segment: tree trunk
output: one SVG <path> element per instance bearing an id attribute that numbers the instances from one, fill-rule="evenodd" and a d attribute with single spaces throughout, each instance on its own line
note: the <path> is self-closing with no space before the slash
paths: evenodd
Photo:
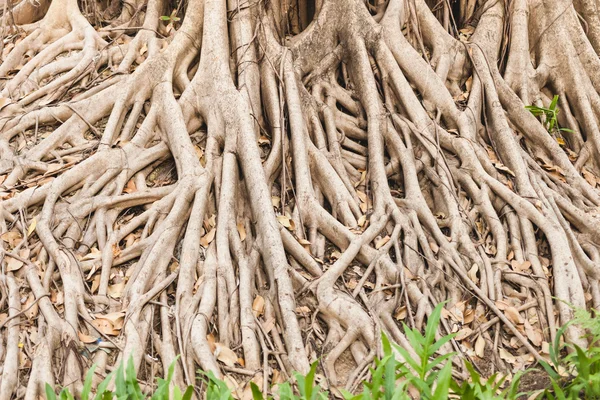
<path id="1" fill-rule="evenodd" d="M 228 381 L 241 398 L 250 394 L 250 379 L 266 390 L 322 356 L 323 385 L 356 388 L 372 359 L 380 354 L 379 337 L 383 331 L 397 344 L 409 348 L 402 323 L 421 329 L 436 303 L 446 301 L 441 334 L 460 331 L 456 339 L 439 349 L 441 353 L 457 350 L 477 364 L 483 360 L 510 372 L 531 365 L 578 308 L 600 308 L 600 192 L 595 188 L 600 178 L 600 17 L 594 0 L 445 1 L 442 7 L 423 1 L 298 0 L 282 1 L 191 0 L 177 3 L 161 0 L 92 3 L 60 0 L 35 4 L 25 1 L 5 4 L 2 16 L 3 47 L 0 68 L 0 336 L 0 399 L 41 397 L 45 382 L 81 389 L 86 370 L 96 362 L 95 385 L 121 361 L 130 359 L 148 384 L 175 360 L 174 384 L 194 384 L 198 367 Z M 566 340 L 586 346 L 585 331 L 575 323 L 566 330 Z M 484 353 L 472 346 L 480 335 L 485 341 Z M 522 356 L 505 359 L 503 349 Z"/>

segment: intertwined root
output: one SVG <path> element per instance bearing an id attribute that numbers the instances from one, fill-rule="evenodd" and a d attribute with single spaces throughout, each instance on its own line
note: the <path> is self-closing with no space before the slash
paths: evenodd
<path id="1" fill-rule="evenodd" d="M 248 395 L 250 378 L 266 390 L 295 371 L 307 372 L 310 362 L 322 355 L 322 370 L 329 385 L 354 389 L 379 351 L 381 331 L 413 354 L 399 321 L 420 329 L 437 302 L 448 301 L 440 335 L 457 330 L 460 334 L 439 352 L 459 351 L 476 361 L 486 357 L 504 370 L 517 369 L 543 358 L 544 343 L 555 339 L 557 327 L 573 318 L 570 306 L 600 306 L 597 210 L 600 196 L 595 188 L 598 170 L 599 60 L 571 5 L 559 16 L 541 0 L 482 5 L 466 2 L 459 20 L 478 20 L 462 41 L 449 34 L 451 10 L 445 4 L 440 23 L 425 1 L 392 0 L 369 9 L 360 1 L 328 0 L 318 4 L 312 24 L 302 12 L 292 30 L 306 29 L 283 44 L 279 37 L 285 29 L 279 4 L 190 0 L 182 24 L 166 47 L 156 29 L 167 2 L 152 0 L 147 3 L 143 26 L 134 39 L 117 44 L 112 29 L 131 29 L 127 10 L 99 35 L 72 0 L 52 2 L 43 20 L 10 52 L 0 67 L 3 82 L 0 109 L 1 250 L 0 303 L 1 360 L 0 400 L 17 394 L 36 399 L 46 382 L 79 387 L 89 365 L 97 363 L 95 383 L 129 356 L 148 381 L 180 354 L 173 381 L 179 385 L 194 383 L 197 366 L 229 381 L 240 397 Z M 548 107 L 554 94 L 559 94 L 558 125 L 570 131 L 550 130 L 524 107 L 530 104 Z M 567 340 L 585 345 L 584 332 L 575 324 L 567 330 Z M 118 74 L 96 79 L 98 69 L 113 64 Z M 510 23 L 510 42 L 501 35 Z"/>

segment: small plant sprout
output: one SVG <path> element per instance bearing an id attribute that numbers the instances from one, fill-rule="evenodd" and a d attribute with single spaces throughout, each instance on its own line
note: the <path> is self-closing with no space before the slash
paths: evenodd
<path id="1" fill-rule="evenodd" d="M 527 109 L 536 117 L 540 118 L 545 128 L 556 140 L 562 147 L 566 144 L 563 138 L 561 137 L 560 132 L 573 132 L 571 129 L 559 127 L 557 118 L 560 110 L 557 107 L 559 96 L 555 94 L 548 108 L 532 105 L 524 107 Z"/>

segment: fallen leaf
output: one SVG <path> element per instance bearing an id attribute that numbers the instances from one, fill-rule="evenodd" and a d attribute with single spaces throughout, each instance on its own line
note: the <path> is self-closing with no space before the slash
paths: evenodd
<path id="1" fill-rule="evenodd" d="M 259 317 L 264 312 L 265 302 L 264 298 L 262 296 L 258 295 L 257 295 L 253 301 L 252 310 L 255 317 Z"/>
<path id="2" fill-rule="evenodd" d="M 477 273 L 479 269 L 479 268 L 477 264 L 473 264 L 473 265 L 469 271 L 468 270 L 468 275 L 471 281 L 475 282 L 473 283 L 478 283 L 479 281 L 478 276 L 477 278 Z"/>
<path id="3" fill-rule="evenodd" d="M 27 318 L 31 320 L 32 319 L 36 317 L 38 313 L 38 303 L 36 302 L 35 297 L 33 293 L 29 293 L 29 294 L 26 301 L 23 305 L 22 309 L 23 309 Z"/>
<path id="4" fill-rule="evenodd" d="M 355 289 L 358 284 L 358 281 L 356 279 L 352 278 L 347 282 L 346 283 L 346 287 L 351 290 Z"/>
<path id="5" fill-rule="evenodd" d="M 582 174 L 585 180 L 593 187 L 595 187 L 597 183 L 597 179 L 595 175 L 590 172 L 584 167 L 583 169 L 582 167 Z"/>
<path id="6" fill-rule="evenodd" d="M 113 325 L 109 320 L 101 318 L 99 318 L 92 321 L 92 325 L 100 332 L 105 335 L 117 336 L 119 334 L 119 330 L 114 329 Z"/>
<path id="7" fill-rule="evenodd" d="M 406 306 L 403 306 L 398 308 L 394 315 L 394 318 L 398 320 L 402 320 L 406 318 L 407 314 L 407 310 Z"/>
<path id="8" fill-rule="evenodd" d="M 294 221 L 290 217 L 283 215 L 279 215 L 278 214 L 277 219 L 279 222 L 281 224 L 289 230 L 293 231 L 294 229 L 295 231 L 295 225 Z"/>
<path id="9" fill-rule="evenodd" d="M 7 271 L 10 272 L 15 271 L 20 269 L 24 264 L 23 262 L 11 257 L 7 257 Z"/>
<path id="10" fill-rule="evenodd" d="M 234 367 L 238 360 L 238 357 L 235 352 L 223 344 L 217 342 L 215 345 L 215 350 L 214 354 L 217 359 L 222 362 L 229 367 Z"/>
<path id="11" fill-rule="evenodd" d="M 506 310 L 510 305 L 505 301 L 501 300 L 497 300 L 495 303 L 496 307 L 498 307 L 499 310 Z"/>
<path id="12" fill-rule="evenodd" d="M 482 335 L 479 335 L 476 341 L 474 346 L 476 355 L 481 358 L 483 358 L 485 354 L 484 355 L 485 345 L 485 340 Z"/>
<path id="13" fill-rule="evenodd" d="M 275 319 L 276 318 L 272 317 L 262 323 L 263 330 L 264 330 L 267 335 L 274 327 L 275 325 Z"/>
<path id="14" fill-rule="evenodd" d="M 92 294 L 94 294 L 97 290 L 99 286 L 100 282 L 100 275 L 96 275 L 93 280 L 92 283 L 91 289 L 90 289 Z"/>
<path id="15" fill-rule="evenodd" d="M 429 242 L 430 249 L 436 254 L 437 254 L 439 250 L 439 246 L 434 242 Z"/>
<path id="16" fill-rule="evenodd" d="M 27 233 L 27 237 L 29 237 L 35 229 L 37 225 L 37 216 L 35 219 L 34 217 L 28 228 Z"/>
<path id="17" fill-rule="evenodd" d="M 455 340 L 460 341 L 461 341 L 467 337 L 473 332 L 471 328 L 467 327 L 465 327 L 463 328 L 457 332 L 455 339 Z"/>
<path id="18" fill-rule="evenodd" d="M 467 325 L 469 324 L 474 320 L 475 316 L 475 310 L 473 309 L 467 309 L 464 314 L 463 319 L 464 324 Z"/>
<path id="19" fill-rule="evenodd" d="M 364 227 L 365 224 L 367 220 L 366 217 L 367 216 L 363 214 L 358 220 L 357 222 L 358 226 L 363 227 Z"/>
<path id="20" fill-rule="evenodd" d="M 514 177 L 516 176 L 514 172 L 504 165 L 504 164 L 497 162 L 498 163 L 493 163 L 494 167 L 499 170 L 507 173 Z"/>
<path id="21" fill-rule="evenodd" d="M 78 332 L 78 336 L 81 342 L 88 344 L 97 342 L 98 338 L 93 337 L 89 335 L 84 334 L 80 332 Z"/>
<path id="22" fill-rule="evenodd" d="M 306 306 L 300 306 L 295 309 L 297 310 L 295 310 L 297 314 L 305 315 L 309 315 L 311 312 L 310 308 Z"/>
<path id="23" fill-rule="evenodd" d="M 503 348 L 500 348 L 499 350 L 499 354 L 501 358 L 510 363 L 513 364 L 516 362 L 516 357 L 515 357 Z"/>
<path id="24" fill-rule="evenodd" d="M 541 346 L 542 344 L 543 338 L 542 334 L 539 330 L 532 327 L 530 323 L 526 320 L 524 322 L 525 331 L 528 338 L 531 342 L 533 344 L 536 346 Z"/>
<path id="25" fill-rule="evenodd" d="M 390 237 L 391 236 L 387 235 L 384 237 L 379 239 L 375 244 L 375 248 L 378 249 L 380 248 L 390 241 Z"/>
<path id="26" fill-rule="evenodd" d="M 3 233 L 0 237 L 4 242 L 8 243 L 11 248 L 12 248 L 16 247 L 18 243 L 22 238 L 21 234 L 17 231 L 10 231 Z"/>
<path id="27" fill-rule="evenodd" d="M 122 282 L 112 285 L 107 288 L 107 294 L 112 297 L 115 298 L 121 298 L 123 291 L 125 287 L 125 282 Z"/>
<path id="28" fill-rule="evenodd" d="M 521 324 L 524 322 L 523 321 L 518 311 L 515 307 L 509 306 L 504 311 L 505 314 L 508 319 L 515 324 Z"/>
<path id="29" fill-rule="evenodd" d="M 237 225 L 237 229 L 240 236 L 240 238 L 242 242 L 245 240 L 246 236 L 246 231 L 244 226 L 243 223 L 238 223 Z"/>
<path id="30" fill-rule="evenodd" d="M 278 207 L 280 206 L 281 198 L 277 196 L 272 196 L 272 199 L 271 197 L 273 207 L 279 208 Z"/>
<path id="31" fill-rule="evenodd" d="M 216 233 L 216 228 L 212 228 L 209 232 L 200 239 L 200 244 L 205 248 L 207 248 L 214 238 Z"/>
<path id="32" fill-rule="evenodd" d="M 90 253 L 89 253 L 82 258 L 81 257 L 81 261 L 90 260 L 96 259 L 101 257 L 101 252 L 95 247 L 94 247 L 90 249 Z"/>
<path id="33" fill-rule="evenodd" d="M 137 188 L 135 183 L 133 179 L 131 179 L 127 182 L 126 186 L 123 191 L 126 193 L 133 193 L 137 191 Z"/>

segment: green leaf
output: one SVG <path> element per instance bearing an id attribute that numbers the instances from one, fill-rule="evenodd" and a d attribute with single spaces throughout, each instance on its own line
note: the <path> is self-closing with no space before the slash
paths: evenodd
<path id="1" fill-rule="evenodd" d="M 549 107 L 548 106 L 549 110 L 554 111 L 556 108 L 558 101 L 559 97 L 558 95 L 554 95 L 553 100 L 552 99 L 551 103 Z"/>
<path id="2" fill-rule="evenodd" d="M 431 356 L 432 355 L 436 352 L 445 344 L 454 338 L 457 334 L 458 333 L 454 333 L 445 336 L 441 338 L 431 347 L 429 352 Z"/>
<path id="3" fill-rule="evenodd" d="M 589 380 L 590 370 L 590 359 L 586 355 L 584 351 L 578 346 L 574 344 L 577 354 L 577 358 L 575 364 L 578 372 L 578 376 L 585 380 Z"/>
<path id="4" fill-rule="evenodd" d="M 264 400 L 263 394 L 262 393 L 258 387 L 254 382 L 250 382 L 251 389 L 253 398 L 253 400 Z"/>
<path id="5" fill-rule="evenodd" d="M 442 302 L 437 305 L 436 306 L 430 315 L 428 319 L 425 331 L 425 337 L 426 343 L 431 344 L 429 343 L 434 343 L 435 338 L 435 334 L 439 325 L 441 315 L 441 311 L 445 303 L 446 302 Z"/>
<path id="6" fill-rule="evenodd" d="M 94 364 L 87 373 L 85 379 L 84 384 L 81 395 L 81 399 L 84 400 L 88 400 L 91 391 L 94 372 L 97 366 Z"/>
<path id="7" fill-rule="evenodd" d="M 172 19 L 171 18 L 170 16 L 162 16 L 161 15 L 160 20 L 164 21 L 168 21 Z"/>
<path id="8" fill-rule="evenodd" d="M 447 363 L 441 370 L 437 378 L 437 386 L 433 394 L 432 400 L 444 400 L 448 399 L 448 395 L 450 384 L 452 371 L 451 367 L 452 367 L 451 363 Z"/>
<path id="9" fill-rule="evenodd" d="M 98 386 L 96 394 L 94 400 L 110 400 L 114 397 L 112 391 L 107 391 L 107 389 L 112 379 L 116 372 L 116 370 L 106 376 L 106 377 Z"/>
<path id="10" fill-rule="evenodd" d="M 188 386 L 181 399 L 182 400 L 191 400 L 194 392 L 194 389 L 192 385 Z"/>
<path id="11" fill-rule="evenodd" d="M 57 398 L 53 388 L 52 388 L 50 384 L 46 383 L 45 386 L 45 391 L 47 400 L 56 400 Z"/>

